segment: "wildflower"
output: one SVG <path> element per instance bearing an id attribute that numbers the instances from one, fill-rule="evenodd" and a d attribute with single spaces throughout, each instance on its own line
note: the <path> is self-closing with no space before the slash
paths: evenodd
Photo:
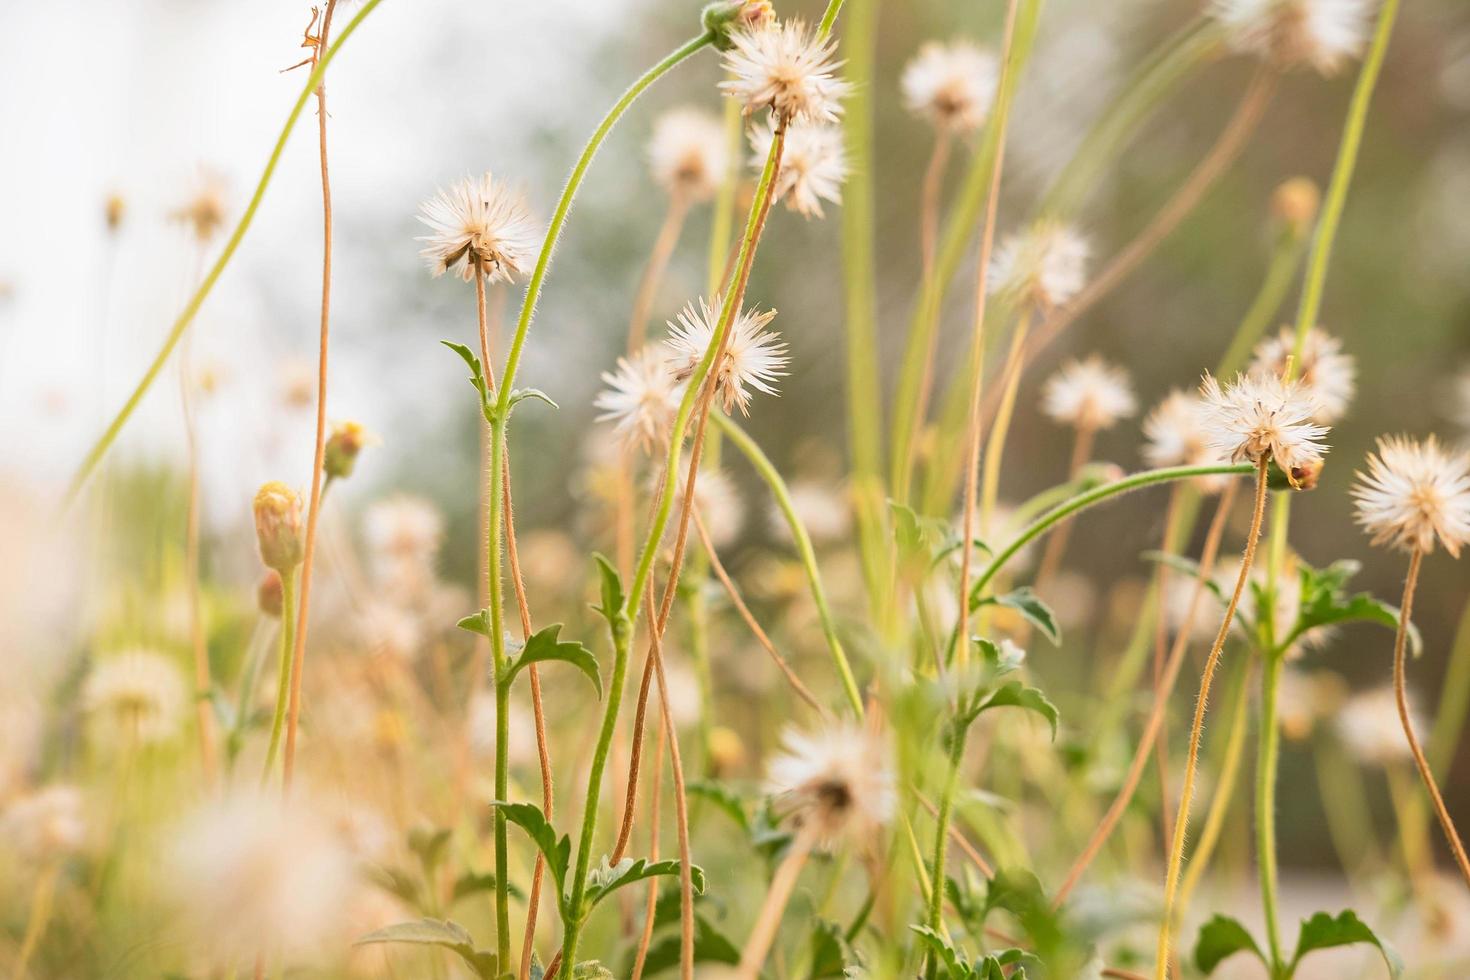
<path id="1" fill-rule="evenodd" d="M 799 828 L 811 827 L 820 846 L 832 848 L 844 837 L 859 843 L 870 839 L 891 818 L 896 800 L 890 749 L 875 732 L 851 724 L 841 723 L 813 735 L 789 728 L 783 739 L 783 753 L 770 762 L 768 788 L 784 818 Z"/>
<path id="2" fill-rule="evenodd" d="M 1345 415 L 1355 391 L 1356 371 L 1354 358 L 1342 352 L 1342 342 L 1319 328 L 1314 328 L 1308 332 L 1296 370 L 1296 374 L 1302 386 L 1318 402 L 1318 409 L 1312 420 L 1323 425 L 1332 425 Z M 1256 347 L 1249 371 L 1254 374 L 1284 375 L 1288 361 L 1295 349 L 1295 330 L 1284 326 L 1275 337 L 1268 337 Z"/>
<path id="3" fill-rule="evenodd" d="M 422 565 L 430 565 L 437 557 L 444 533 L 444 519 L 438 509 L 425 498 L 409 494 L 397 494 L 369 505 L 364 517 L 364 531 L 368 546 L 375 558 L 408 561 Z"/>
<path id="4" fill-rule="evenodd" d="M 613 421 L 615 432 L 628 448 L 649 452 L 667 444 L 683 390 L 675 383 L 664 354 L 653 344 L 629 357 L 618 357 L 616 372 L 603 372 L 602 379 L 609 387 L 596 397 L 593 404 L 602 411 L 596 421 Z"/>
<path id="5" fill-rule="evenodd" d="M 351 476 L 362 448 L 372 440 L 372 436 L 361 424 L 354 421 L 335 422 L 324 448 L 323 470 L 328 479 L 343 479 Z"/>
<path id="6" fill-rule="evenodd" d="M 788 208 L 808 218 L 824 216 L 821 201 L 841 204 L 841 186 L 848 174 L 842 131 L 838 127 L 827 125 L 793 124 L 788 128 L 779 170 L 773 190 L 774 197 L 784 201 Z M 750 135 L 753 150 L 752 165 L 763 168 L 775 136 L 773 128 L 763 125 L 753 129 Z"/>
<path id="7" fill-rule="evenodd" d="M 705 6 L 701 14 L 701 24 L 713 37 L 713 45 L 720 51 L 728 51 L 731 46 L 731 35 L 733 31 L 743 29 L 747 30 L 767 27 L 776 20 L 772 0 L 717 0 Z"/>
<path id="8" fill-rule="evenodd" d="M 998 86 L 998 66 L 995 58 L 968 41 L 958 40 L 947 44 L 931 40 L 920 47 L 918 54 L 905 66 L 900 82 L 905 104 L 910 111 L 928 119 L 938 127 L 958 133 L 972 132 L 984 125 Z"/>
<path id="9" fill-rule="evenodd" d="M 1014 302 L 1031 302 L 1045 309 L 1065 304 L 1085 286 L 1089 247 L 1085 239 L 1070 227 L 1051 222 L 1042 222 L 1022 232 L 1011 234 L 996 249 L 988 271 L 990 288 Z"/>
<path id="10" fill-rule="evenodd" d="M 1388 686 L 1351 696 L 1337 715 L 1337 731 L 1350 750 L 1363 762 L 1385 766 L 1410 757 L 1410 749 L 1399 714 L 1394 690 Z M 1424 732 L 1427 726 L 1410 698 L 1410 719 L 1412 728 L 1417 732 Z"/>
<path id="11" fill-rule="evenodd" d="M 284 595 L 283 583 L 280 575 L 275 569 L 267 569 L 262 576 L 257 586 L 257 605 L 261 613 L 271 618 L 278 619 L 282 616 Z"/>
<path id="12" fill-rule="evenodd" d="M 83 796 L 77 787 L 67 784 L 54 784 L 12 801 L 0 817 L 0 836 L 19 853 L 38 861 L 52 860 L 80 851 L 85 844 L 88 827 Z"/>
<path id="13" fill-rule="evenodd" d="M 115 725 L 119 736 L 145 744 L 164 741 L 176 734 L 187 702 L 187 693 L 183 678 L 176 664 L 164 655 L 142 648 L 133 648 L 103 659 L 95 665 L 82 690 L 82 701 L 86 711 Z"/>
<path id="14" fill-rule="evenodd" d="M 729 328 L 723 358 L 713 369 L 715 393 L 727 415 L 736 406 L 747 416 L 750 397 L 749 387 L 775 396 L 775 380 L 784 375 L 788 361 L 786 345 L 778 340 L 780 336 L 763 328 L 775 317 L 774 309 L 761 313 L 747 309 L 735 317 Z M 666 341 L 676 382 L 682 382 L 691 377 L 713 341 L 720 311 L 718 302 L 713 308 L 701 298 L 697 308 L 692 302 L 680 312 L 676 322 L 670 322 L 670 335 Z"/>
<path id="15" fill-rule="evenodd" d="M 831 62 L 835 47 L 835 39 L 817 37 L 798 19 L 782 23 L 771 23 L 731 33 L 729 50 L 724 54 L 723 67 L 733 77 L 721 82 L 720 87 L 726 94 L 742 102 L 747 115 L 764 108 L 769 108 L 780 122 L 835 122 L 841 114 L 841 101 L 851 86 L 833 75 L 842 62 Z"/>
<path id="16" fill-rule="evenodd" d="M 315 401 L 317 374 L 315 364 L 306 358 L 295 356 L 283 360 L 278 369 L 279 377 L 279 391 L 283 407 L 292 411 L 302 411 L 312 407 Z"/>
<path id="17" fill-rule="evenodd" d="M 1144 459 L 1153 467 L 1184 466 L 1204 466 L 1225 463 L 1224 458 L 1211 447 L 1204 425 L 1204 404 L 1198 396 L 1175 389 L 1144 418 L 1143 431 L 1147 441 L 1142 451 Z M 1222 490 L 1230 478 L 1223 475 L 1199 477 L 1193 482 L 1202 492 L 1216 493 Z"/>
<path id="18" fill-rule="evenodd" d="M 851 528 L 852 514 L 847 499 L 840 491 L 820 481 L 809 479 L 792 480 L 788 488 L 788 496 L 799 521 L 814 542 L 838 542 L 845 538 Z M 773 503 L 770 513 L 770 520 L 779 537 L 789 542 L 792 538 L 790 526 L 783 511 Z"/>
<path id="19" fill-rule="evenodd" d="M 200 173 L 195 191 L 190 199 L 170 213 L 170 218 L 189 227 L 193 231 L 196 241 L 206 243 L 214 237 L 224 223 L 226 212 L 224 180 L 215 172 L 204 168 Z"/>
<path id="20" fill-rule="evenodd" d="M 647 151 L 654 180 L 672 196 L 689 201 L 705 201 L 713 196 L 730 169 L 730 155 L 723 123 L 718 117 L 705 111 L 688 107 L 679 107 L 666 112 L 656 120 Z"/>
<path id="21" fill-rule="evenodd" d="M 1057 422 L 1080 430 L 1093 431 L 1111 428 L 1122 418 L 1133 415 L 1136 411 L 1136 402 L 1126 372 L 1094 355 L 1082 361 L 1071 360 L 1047 381 L 1042 391 L 1042 410 Z"/>
<path id="22" fill-rule="evenodd" d="M 1373 545 L 1389 544 L 1405 551 L 1431 552 L 1437 539 L 1453 557 L 1458 557 L 1462 546 L 1470 540 L 1470 459 L 1463 454 L 1446 452 L 1432 435 L 1421 443 L 1404 437 L 1389 437 L 1378 440 L 1378 453 L 1368 455 L 1368 472 L 1360 472 L 1353 490 L 1358 522 L 1371 536 Z"/>
<path id="23" fill-rule="evenodd" d="M 536 253 L 538 234 L 523 198 L 519 192 L 498 181 L 488 171 L 478 179 L 466 177 L 422 204 L 418 217 L 433 233 L 415 239 L 427 244 L 421 251 L 435 278 L 452 269 L 467 283 L 482 274 L 492 283 L 499 281 L 511 282 L 526 271 Z"/>
<path id="24" fill-rule="evenodd" d="M 1276 375 L 1240 375 L 1233 384 L 1223 389 L 1213 376 L 1206 375 L 1201 388 L 1204 404 L 1202 422 L 1211 448 L 1234 462 L 1249 460 L 1256 463 L 1269 457 L 1287 474 L 1319 463 L 1327 448 L 1321 441 L 1328 431 L 1327 427 L 1311 421 L 1319 410 L 1313 394 L 1297 380 L 1286 382 Z"/>
<path id="25" fill-rule="evenodd" d="M 1320 205 L 1320 190 L 1315 182 L 1306 177 L 1295 177 L 1282 182 L 1273 193 L 1270 206 L 1273 216 L 1287 225 L 1298 235 L 1303 235 L 1315 219 Z"/>
<path id="26" fill-rule="evenodd" d="M 305 549 L 301 516 L 300 496 L 283 483 L 272 481 L 263 485 L 254 498 L 253 509 L 259 552 L 264 564 L 284 575 L 290 572 L 303 561 Z"/>
<path id="27" fill-rule="evenodd" d="M 1307 64 L 1323 75 L 1332 75 L 1346 62 L 1358 56 L 1366 43 L 1370 10 L 1369 0 L 1214 0 L 1213 15 L 1227 31 L 1230 44 L 1235 50 L 1264 57 L 1285 68 Z"/>
<path id="28" fill-rule="evenodd" d="M 330 820 L 320 815 L 298 791 L 286 801 L 246 792 L 211 804 L 188 819 L 178 833 L 168 859 L 168 880 L 173 884 L 186 919 L 197 939 L 200 951 L 218 959 L 221 966 L 252 958 L 264 947 L 293 959 L 341 940 L 344 910 L 353 888 L 352 856 L 339 840 Z"/>
<path id="29" fill-rule="evenodd" d="M 722 469 L 702 468 L 695 483 L 695 505 L 714 545 L 718 548 L 733 543 L 743 528 L 745 515 L 744 504 L 734 484 Z M 673 511 L 674 515 L 681 512 L 684 505 L 684 492 L 687 480 L 687 460 L 681 458 Z M 671 518 L 665 530 L 665 538 L 670 545 L 677 530 L 677 521 Z M 663 474 L 659 472 L 655 477 L 660 480 Z"/>
<path id="30" fill-rule="evenodd" d="M 1338 674 L 1328 671 L 1305 672 L 1290 666 L 1283 668 L 1278 699 L 1278 717 L 1282 732 L 1287 738 L 1298 741 L 1304 740 L 1311 735 L 1319 722 L 1333 717 L 1341 707 L 1347 693 L 1343 680 Z"/>

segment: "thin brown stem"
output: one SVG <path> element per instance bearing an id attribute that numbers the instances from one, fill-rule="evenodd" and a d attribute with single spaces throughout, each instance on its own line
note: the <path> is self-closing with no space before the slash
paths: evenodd
<path id="1" fill-rule="evenodd" d="M 1463 842 L 1445 804 L 1431 768 L 1413 728 L 1407 697 L 1406 670 L 1407 639 L 1413 603 L 1424 552 L 1416 548 L 1411 554 L 1404 590 L 1395 642 L 1394 661 L 1394 689 L 1400 720 L 1417 769 L 1429 795 L 1433 807 L 1460 871 L 1466 882 L 1470 886 L 1470 862 Z"/>
<path id="2" fill-rule="evenodd" d="M 1035 580 L 1035 590 L 1043 594 L 1061 568 L 1073 524 L 1071 520 L 1063 522 L 1054 529 L 1044 551 Z M 1095 427 L 1085 426 L 1077 430 L 1068 471 L 1068 480 L 1075 480 L 1083 467 L 1090 460 L 1097 431 Z"/>
<path id="3" fill-rule="evenodd" d="M 326 85 L 324 77 L 317 89 L 319 153 L 323 211 L 323 251 L 315 434 L 311 483 L 303 562 L 300 574 L 300 596 L 293 654 L 283 764 L 283 792 L 289 792 L 294 773 L 296 739 L 301 703 L 301 688 L 307 636 L 314 557 L 322 502 L 326 433 L 326 407 L 333 241 L 332 196 L 328 162 Z M 327 0 L 317 52 L 328 49 L 331 23 L 337 0 Z"/>
<path id="4" fill-rule="evenodd" d="M 689 208 L 689 201 L 686 194 L 676 192 L 669 198 L 669 205 L 635 292 L 630 319 L 627 350 L 630 356 L 636 353 L 644 346 L 647 322 L 655 295 L 664 275 L 681 233 Z"/>
<path id="5" fill-rule="evenodd" d="M 1215 515 L 1208 530 L 1200 558 L 1199 578 L 1192 592 L 1186 614 L 1176 634 L 1161 681 L 1156 685 L 1153 706 L 1123 784 L 1106 813 L 1054 896 L 1054 908 L 1062 905 L 1118 825 L 1139 784 L 1151 750 L 1163 727 L 1168 701 L 1177 681 L 1188 645 L 1190 629 L 1205 591 L 1205 583 L 1213 572 L 1220 542 L 1234 500 L 1236 483 L 1231 480 L 1222 492 Z"/>
<path id="6" fill-rule="evenodd" d="M 830 719 L 830 714 L 805 685 L 793 669 L 779 653 L 770 639 L 742 598 L 719 558 L 697 505 L 693 511 L 693 522 L 713 572 L 721 583 L 733 605 L 761 646 L 768 654 L 799 697 L 826 719 Z"/>
<path id="7" fill-rule="evenodd" d="M 649 813 L 649 863 L 657 861 L 659 852 L 660 788 L 664 752 L 666 748 L 667 732 L 664 726 L 658 726 L 655 745 L 653 769 L 651 779 Z M 645 906 L 643 927 L 636 950 L 630 980 L 641 980 L 655 925 L 655 917 L 659 888 L 658 879 L 650 880 Z"/>
<path id="8" fill-rule="evenodd" d="M 1161 722 L 1155 742 L 1155 768 L 1158 782 L 1161 840 L 1167 840 L 1172 824 L 1169 787 L 1169 752 L 1166 715 Z M 1152 672 L 1155 700 L 1159 700 L 1165 685 L 1165 675 L 1169 660 L 1168 625 L 1160 609 L 1154 620 L 1154 645 Z M 1172 535 L 1186 485 L 1180 484 L 1171 490 L 1165 516 L 1165 553 L 1172 553 L 1183 546 L 1167 539 Z M 1192 628 L 1194 614 L 1203 585 L 1203 580 L 1211 574 L 1213 567 L 1207 570 L 1200 566 L 1200 577 L 1191 593 L 1191 607 L 1187 612 L 1185 620 L 1178 628 L 1180 636 L 1186 636 Z M 1165 562 L 1159 562 L 1154 575 L 1154 594 L 1162 599 L 1167 594 L 1169 569 Z M 1236 483 L 1232 480 L 1229 485 L 1232 492 Z M 1168 686 L 1172 692 L 1173 677 Z"/>
<path id="9" fill-rule="evenodd" d="M 786 907 L 801 871 L 815 844 L 814 826 L 810 823 L 799 831 L 792 845 L 776 870 L 735 972 L 735 980 L 756 980 L 776 935 Z"/>
<path id="10" fill-rule="evenodd" d="M 1166 875 L 1164 904 L 1155 967 L 1157 980 L 1166 980 L 1175 903 L 1183 861 L 1183 854 L 1198 765 L 1198 759 L 1210 688 L 1254 559 L 1264 517 L 1270 457 L 1264 455 L 1257 465 L 1255 496 L 1251 523 L 1237 580 L 1203 671 L 1193 720 L 1179 806 L 1175 817 L 1168 869 Z"/>

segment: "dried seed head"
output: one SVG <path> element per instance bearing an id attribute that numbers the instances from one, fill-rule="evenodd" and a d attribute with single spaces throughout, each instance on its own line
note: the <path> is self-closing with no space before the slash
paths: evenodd
<path id="1" fill-rule="evenodd" d="M 1072 360 L 1063 365 L 1046 383 L 1042 392 L 1042 410 L 1057 422 L 1084 431 L 1096 431 L 1110 428 L 1123 418 L 1134 415 L 1137 406 L 1126 371 L 1093 355 L 1083 360 Z"/>
<path id="2" fill-rule="evenodd" d="M 1353 357 L 1342 352 L 1342 342 L 1317 326 L 1308 332 L 1296 369 L 1296 375 L 1302 387 L 1319 405 L 1313 421 L 1325 425 L 1334 424 L 1345 415 L 1356 390 L 1356 367 Z M 1276 336 L 1264 339 L 1257 345 L 1248 372 L 1254 375 L 1284 375 L 1296 345 L 1295 329 L 1284 326 Z"/>
<path id="3" fill-rule="evenodd" d="M 1245 460 L 1257 463 L 1268 457 L 1287 473 L 1320 461 L 1327 448 L 1321 441 L 1329 429 L 1311 421 L 1320 410 L 1316 399 L 1299 381 L 1285 382 L 1275 375 L 1239 375 L 1234 383 L 1223 389 L 1214 377 L 1206 375 L 1201 390 L 1204 403 L 1203 425 L 1212 449 L 1234 462 Z"/>
<path id="4" fill-rule="evenodd" d="M 730 169 L 730 154 L 723 123 L 718 117 L 706 111 L 689 107 L 679 107 L 666 112 L 656 120 L 647 151 L 654 179 L 672 196 L 691 201 L 707 201 L 715 194 Z"/>
<path id="5" fill-rule="evenodd" d="M 817 37 L 800 21 L 794 21 L 774 22 L 733 32 L 729 35 L 730 47 L 725 53 L 723 66 L 732 77 L 720 83 L 721 91 L 741 102 L 747 115 L 768 108 L 780 122 L 835 122 L 841 114 L 841 101 L 851 87 L 833 74 L 842 64 L 831 60 L 835 49 L 835 39 Z"/>
<path id="6" fill-rule="evenodd" d="M 1353 695 L 1343 706 L 1337 717 L 1336 730 L 1351 752 L 1363 762 L 1385 766 L 1410 758 L 1410 748 L 1404 733 L 1394 690 L 1386 686 Z M 1422 740 L 1427 726 L 1411 696 L 1409 702 L 1410 725 Z"/>
<path id="7" fill-rule="evenodd" d="M 777 808 L 792 825 L 813 830 L 819 846 L 833 848 L 845 839 L 860 845 L 869 841 L 891 819 L 895 802 L 895 787 L 890 748 L 880 736 L 864 727 L 841 723 L 812 735 L 790 728 L 783 737 L 783 752 L 770 763 L 768 787 Z"/>
<path id="8" fill-rule="evenodd" d="M 1227 31 L 1229 42 L 1234 49 L 1266 58 L 1284 69 L 1306 64 L 1324 75 L 1331 75 L 1360 54 L 1367 40 L 1371 7 L 1369 0 L 1214 0 L 1213 15 Z"/>
<path id="9" fill-rule="evenodd" d="M 531 265 L 538 246 L 538 230 L 520 193 L 486 172 L 479 178 L 466 177 L 422 204 L 418 218 L 432 233 L 415 239 L 426 244 L 420 253 L 436 278 L 451 269 L 466 282 L 472 282 L 477 274 L 485 275 L 489 282 L 512 282 Z"/>
<path id="10" fill-rule="evenodd" d="M 983 125 L 987 118 L 998 86 L 998 64 L 993 56 L 965 39 L 946 43 L 927 41 L 904 69 L 900 83 L 906 107 L 912 112 L 933 122 L 936 126 L 961 134 L 973 132 Z"/>
<path id="11" fill-rule="evenodd" d="M 99 659 L 82 689 L 82 703 L 95 720 L 108 726 L 108 737 L 136 739 L 140 743 L 147 744 L 165 741 L 177 733 L 186 704 L 187 695 L 182 675 L 173 660 L 152 650 L 135 648 Z"/>
<path id="12" fill-rule="evenodd" d="M 841 187 L 848 174 L 843 135 L 837 126 L 792 123 L 787 130 L 780 166 L 773 191 L 774 197 L 785 202 L 787 208 L 808 218 L 824 216 L 821 201 L 841 204 Z M 774 138 L 774 131 L 768 124 L 753 127 L 750 136 L 753 153 L 750 163 L 759 170 L 765 166 Z"/>
<path id="13" fill-rule="evenodd" d="M 1225 459 L 1211 446 L 1204 425 L 1204 404 L 1197 394 L 1188 393 L 1175 389 L 1144 418 L 1143 431 L 1147 441 L 1142 452 L 1144 459 L 1153 467 L 1186 466 L 1205 466 L 1226 463 Z M 1203 492 L 1216 493 L 1222 490 L 1231 477 L 1220 475 L 1197 478 L 1195 484 Z"/>
<path id="14" fill-rule="evenodd" d="M 596 397 L 593 404 L 602 411 L 596 421 L 614 421 L 615 433 L 626 447 L 648 453 L 667 446 L 682 390 L 674 380 L 665 352 L 653 344 L 630 357 L 619 357 L 615 372 L 603 372 L 602 379 L 609 387 Z"/>
<path id="15" fill-rule="evenodd" d="M 995 250 L 988 273 L 990 289 L 1010 301 L 1017 303 L 1031 303 L 1045 310 L 1064 304 L 1079 292 L 1086 283 L 1086 265 L 1090 249 L 1086 240 L 1072 228 L 1049 221 L 1043 221 L 1021 232 L 1008 235 Z"/>
<path id="16" fill-rule="evenodd" d="M 785 375 L 787 346 L 779 340 L 779 335 L 764 329 L 776 314 L 774 310 L 759 312 L 748 309 L 735 317 L 729 328 L 723 357 L 711 370 L 715 386 L 715 395 L 727 414 L 737 406 L 743 414 L 748 414 L 751 388 L 775 396 L 777 379 Z M 721 309 L 719 302 L 712 306 L 701 298 L 697 304 L 691 303 L 679 313 L 676 322 L 669 322 L 670 334 L 665 342 L 675 382 L 684 382 L 690 378 L 713 341 Z"/>
<path id="17" fill-rule="evenodd" d="M 268 567 L 284 575 L 294 570 L 304 559 L 304 545 L 300 496 L 283 483 L 272 481 L 263 485 L 255 496 L 253 507 L 258 546 L 263 563 Z"/>
<path id="18" fill-rule="evenodd" d="M 1369 454 L 1367 473 L 1359 472 L 1352 492 L 1356 505 L 1357 522 L 1372 536 L 1373 545 L 1387 545 L 1407 551 L 1431 552 L 1437 539 L 1452 556 L 1458 557 L 1462 546 L 1470 541 L 1470 457 L 1444 450 L 1433 435 L 1421 442 L 1398 436 L 1379 439 L 1377 454 Z"/>

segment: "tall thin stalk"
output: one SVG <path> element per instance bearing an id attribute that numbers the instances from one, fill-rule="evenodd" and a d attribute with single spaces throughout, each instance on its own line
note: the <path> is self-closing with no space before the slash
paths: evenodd
<path id="1" fill-rule="evenodd" d="M 1263 914 L 1265 920 L 1270 957 L 1273 964 L 1284 964 L 1278 914 L 1278 869 L 1276 849 L 1276 776 L 1279 754 L 1280 734 L 1277 709 L 1281 678 L 1285 661 L 1284 651 L 1266 651 L 1262 673 L 1260 731 L 1258 739 L 1255 802 L 1256 845 Z"/>
<path id="2" fill-rule="evenodd" d="M 268 784 L 281 741 L 289 698 L 291 659 L 294 648 L 297 570 L 293 569 L 288 572 L 281 572 L 282 606 L 280 625 L 280 648 L 278 664 L 278 685 L 269 743 L 261 777 L 261 786 Z"/>

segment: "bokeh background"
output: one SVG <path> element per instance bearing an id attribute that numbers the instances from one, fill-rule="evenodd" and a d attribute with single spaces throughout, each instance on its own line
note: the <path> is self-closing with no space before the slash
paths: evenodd
<path id="1" fill-rule="evenodd" d="M 307 6 L 295 0 L 59 0 L 0 4 L 0 476 L 7 555 L 50 511 L 83 451 L 141 372 L 198 275 L 195 244 L 167 215 L 190 196 L 206 168 L 227 180 L 231 218 L 241 210 L 304 74 L 280 71 L 298 59 Z M 417 255 L 415 209 L 438 185 L 487 169 L 520 183 L 541 215 L 548 211 L 578 146 L 607 104 L 643 66 L 696 29 L 697 3 L 648 2 L 388 0 L 346 48 L 330 74 L 337 250 L 330 416 L 357 419 L 380 436 L 338 503 L 347 516 L 392 488 L 426 494 L 449 518 L 444 575 L 469 584 L 477 560 L 473 484 L 479 464 L 476 424 L 460 366 L 436 341 L 473 336 L 472 306 L 461 283 L 429 279 Z M 1407 3 L 1388 57 L 1328 281 L 1322 321 L 1360 362 L 1360 395 L 1337 429 L 1321 488 L 1294 508 L 1293 539 L 1305 560 L 1364 559 L 1358 587 L 1397 597 L 1403 562 L 1369 550 L 1350 520 L 1350 476 L 1377 435 L 1400 431 L 1464 439 L 1470 421 L 1470 7 L 1458 0 Z M 1070 439 L 1033 410 L 1038 384 L 1063 356 L 1097 351 L 1127 367 L 1145 407 L 1215 362 L 1260 282 L 1269 249 L 1268 198 L 1284 178 L 1328 176 L 1354 73 L 1331 79 L 1300 72 L 1285 80 L 1254 140 L 1198 210 L 1137 274 L 1073 328 L 1026 377 L 1002 486 L 1005 498 L 1021 498 L 1062 478 Z M 252 230 L 195 324 L 194 365 L 210 379 L 200 410 L 209 564 L 249 587 L 248 499 L 265 478 L 306 486 L 312 416 L 302 393 L 314 358 L 320 247 L 316 149 L 306 124 L 292 139 Z M 526 409 L 516 419 L 520 527 L 562 530 L 600 547 L 578 517 L 593 397 L 624 341 L 628 305 L 665 204 L 647 173 L 644 145 L 658 110 L 684 102 L 716 107 L 717 62 L 704 57 L 682 68 L 627 117 L 600 156 L 578 202 L 537 317 L 521 378 L 559 401 L 560 412 Z M 754 272 L 750 299 L 776 308 L 794 360 L 780 398 L 759 400 L 748 427 L 788 474 L 838 478 L 845 456 L 839 215 L 819 222 L 778 211 Z M 1003 231 L 1018 222 L 1138 60 L 1197 11 L 1195 0 L 1052 0 L 1018 106 L 1000 214 Z M 994 44 L 1001 4 L 910 0 L 882 4 L 876 80 L 878 294 L 883 364 L 891 382 L 918 283 L 916 203 L 931 130 L 903 111 L 896 78 L 922 40 L 963 36 Z M 1080 220 L 1100 259 L 1127 243 L 1216 137 L 1252 71 L 1246 58 L 1211 65 L 1168 100 L 1088 198 Z M 1138 496 L 1078 525 L 1070 557 L 1091 583 L 1095 610 L 1062 652 L 1038 651 L 1033 662 L 1050 687 L 1085 687 L 1127 634 L 1110 610 L 1149 572 L 1139 553 L 1157 542 L 1160 500 Z M 1470 564 L 1432 558 L 1415 613 L 1426 643 L 1412 682 L 1432 699 L 1470 586 Z M 167 473 L 184 450 L 176 379 L 167 376 L 126 431 L 114 464 L 124 471 Z M 1391 639 L 1381 630 L 1352 628 L 1311 657 L 1362 687 L 1387 680 Z M 1282 861 L 1295 869 L 1332 864 L 1314 793 L 1282 793 Z M 704 290 L 708 214 L 696 211 L 653 308 L 658 323 Z M 44 566 L 5 559 L 7 580 L 49 573 L 74 583 L 61 609 L 85 608 L 86 592 L 75 552 Z M 777 536 L 756 503 L 728 563 L 748 576 Z M 956 362 L 968 324 L 969 270 L 951 291 L 941 363 Z M 6 624 L 4 656 L 45 659 L 50 648 L 32 622 Z M 1139 465 L 1136 424 L 1105 434 L 1098 453 L 1129 468 Z M 1470 754 L 1462 752 L 1446 782 L 1454 811 L 1470 816 Z M 1288 746 L 1282 785 L 1310 783 L 1309 761 Z M 115 233 L 103 221 L 110 194 L 125 201 L 127 215 Z M 520 290 L 498 297 L 513 313 Z M 819 5 L 783 1 L 783 13 Z M 749 472 L 731 474 L 756 495 Z M 851 591 L 844 613 L 861 614 Z"/>

